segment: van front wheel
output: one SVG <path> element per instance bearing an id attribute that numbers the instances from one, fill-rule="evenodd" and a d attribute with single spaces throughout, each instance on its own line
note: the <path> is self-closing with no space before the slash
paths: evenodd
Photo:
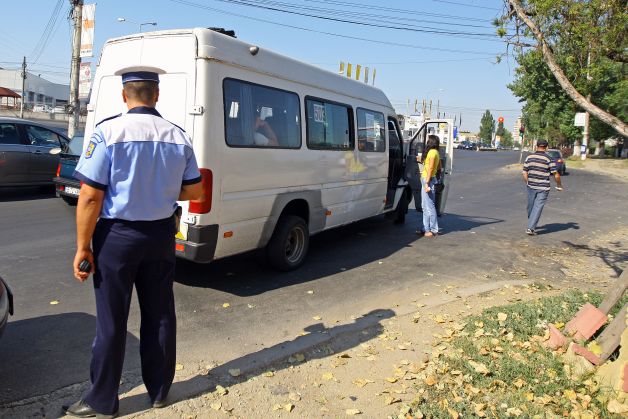
<path id="1" fill-rule="evenodd" d="M 307 224 L 301 217 L 289 215 L 280 218 L 273 234 L 267 246 L 267 257 L 270 265 L 278 270 L 285 271 L 290 271 L 299 267 L 303 262 L 307 253 L 309 245 L 309 230 Z"/>

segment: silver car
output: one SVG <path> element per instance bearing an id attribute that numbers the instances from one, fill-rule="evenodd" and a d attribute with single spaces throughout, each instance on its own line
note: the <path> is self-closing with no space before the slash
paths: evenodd
<path id="1" fill-rule="evenodd" d="M 68 138 L 56 131 L 36 122 L 15 118 L 0 118 L 0 186 L 43 185 L 52 184 L 59 161 L 59 155 L 49 153 L 53 148 L 64 148 L 69 142 Z"/>

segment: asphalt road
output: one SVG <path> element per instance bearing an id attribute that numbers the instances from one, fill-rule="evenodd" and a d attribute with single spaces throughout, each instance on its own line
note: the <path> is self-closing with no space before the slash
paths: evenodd
<path id="1" fill-rule="evenodd" d="M 538 237 L 525 237 L 525 189 L 518 170 L 504 170 L 505 166 L 518 162 L 519 152 L 478 152 L 456 151 L 446 214 L 438 220 L 444 234 L 435 239 L 419 238 L 414 232 L 420 222 L 419 214 L 411 210 L 404 226 L 396 226 L 381 216 L 313 236 L 307 261 L 301 269 L 290 273 L 277 273 L 264 266 L 256 253 L 235 256 L 205 266 L 178 261 L 175 289 L 178 320 L 178 360 L 188 369 L 214 362 L 263 362 L 269 351 L 286 350 L 298 343 L 303 330 L 325 333 L 335 327 L 340 327 L 373 310 L 388 310 L 427 289 L 449 282 L 460 286 L 487 281 L 483 275 L 511 265 L 522 243 L 543 246 L 569 243 L 587 245 L 588 238 L 625 224 L 625 206 L 628 196 L 628 187 L 610 178 L 573 170 L 564 179 L 565 192 L 552 191 L 542 217 Z M 74 209 L 55 197 L 52 189 L 0 190 L 0 274 L 11 286 L 15 295 L 15 312 L 0 342 L 0 417 L 3 404 L 56 392 L 61 397 L 72 397 L 88 383 L 90 350 L 95 328 L 95 311 L 91 283 L 78 284 L 72 277 L 70 264 L 74 253 Z M 135 300 L 131 309 L 123 389 L 139 385 L 139 312 Z"/>

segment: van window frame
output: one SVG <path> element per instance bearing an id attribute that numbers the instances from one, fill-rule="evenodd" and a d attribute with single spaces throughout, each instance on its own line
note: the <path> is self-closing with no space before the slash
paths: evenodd
<path id="1" fill-rule="evenodd" d="M 388 131 L 387 120 L 386 116 L 384 112 L 376 111 L 371 109 L 360 107 L 356 107 L 356 124 L 359 131 L 359 118 L 358 114 L 360 111 L 369 112 L 373 114 L 377 114 L 381 116 L 383 120 L 384 128 L 383 127 L 384 134 L 383 138 L 384 146 L 382 150 L 359 150 L 359 136 L 357 140 L 358 151 L 362 153 L 386 153 L 388 148 L 387 135 Z"/>
<path id="2" fill-rule="evenodd" d="M 336 151 L 354 151 L 356 147 L 355 132 L 355 115 L 353 107 L 348 104 L 319 97 L 306 95 L 304 98 L 305 122 L 306 134 L 306 142 L 307 148 L 313 150 Z M 332 148 L 321 146 L 313 146 L 310 144 L 309 129 L 309 118 L 307 102 L 309 100 L 331 104 L 347 108 L 350 143 L 350 147 L 336 148 Z"/>
<path id="3" fill-rule="evenodd" d="M 266 85 L 245 80 L 229 77 L 225 77 L 222 82 L 223 110 L 224 139 L 227 146 L 231 148 L 244 148 L 267 149 L 281 149 L 298 150 L 302 148 L 303 143 L 302 132 L 303 126 L 301 110 L 301 98 L 298 93 L 292 91 Z M 249 145 L 243 144 L 244 145 L 229 144 L 227 134 L 227 127 L 228 115 L 225 111 L 226 100 L 225 91 L 225 81 L 233 81 L 269 89 L 284 93 L 295 95 L 297 98 L 299 122 L 299 127 L 298 131 L 299 135 L 299 144 L 295 146 L 266 146 L 253 144 Z"/>

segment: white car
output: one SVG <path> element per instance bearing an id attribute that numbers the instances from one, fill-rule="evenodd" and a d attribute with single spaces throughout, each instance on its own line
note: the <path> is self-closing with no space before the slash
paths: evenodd
<path id="1" fill-rule="evenodd" d="M 67 114 L 65 105 L 57 105 L 52 109 L 52 113 L 59 114 Z"/>
<path id="2" fill-rule="evenodd" d="M 42 104 L 38 104 L 33 107 L 33 112 L 39 112 L 48 113 L 52 112 L 52 107 L 49 105 Z"/>

